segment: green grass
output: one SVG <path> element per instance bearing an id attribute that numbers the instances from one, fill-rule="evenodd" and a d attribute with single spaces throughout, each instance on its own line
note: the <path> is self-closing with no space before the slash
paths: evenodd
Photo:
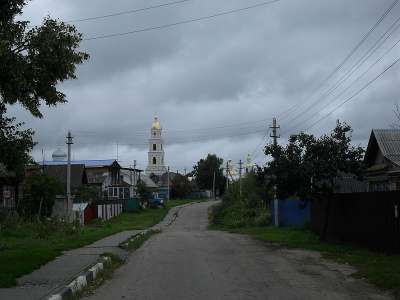
<path id="1" fill-rule="evenodd" d="M 119 216 L 107 221 L 96 220 L 90 224 L 80 229 L 74 231 L 56 228 L 41 228 L 38 224 L 26 223 L 17 223 L 14 228 L 0 231 L 0 264 L 1 268 L 0 277 L 0 287 L 10 287 L 16 285 L 16 279 L 24 274 L 28 274 L 47 262 L 52 260 L 58 256 L 64 251 L 84 246 L 92 243 L 100 239 L 118 232 L 129 230 L 138 230 L 150 227 L 160 222 L 165 216 L 170 208 L 187 203 L 192 202 L 187 200 L 171 200 L 166 204 L 166 208 L 162 209 L 148 209 L 135 213 L 124 213 Z"/>
<path id="2" fill-rule="evenodd" d="M 380 288 L 393 291 L 396 295 L 400 295 L 400 256 L 371 251 L 358 246 L 347 244 L 329 243 L 320 241 L 318 237 L 309 230 L 304 230 L 289 228 L 261 227 L 253 227 L 234 229 L 225 227 L 222 225 L 211 225 L 210 229 L 226 230 L 230 232 L 250 235 L 259 240 L 276 243 L 289 248 L 297 248 L 320 251 L 324 258 L 331 259 L 340 263 L 346 263 L 355 267 L 358 271 L 353 276 L 359 278 L 365 278 L 370 282 Z"/>

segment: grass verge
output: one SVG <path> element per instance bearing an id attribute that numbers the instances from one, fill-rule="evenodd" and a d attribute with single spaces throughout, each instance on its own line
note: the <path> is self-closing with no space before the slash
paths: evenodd
<path id="1" fill-rule="evenodd" d="M 87 297 L 94 294 L 95 290 L 101 286 L 104 282 L 111 279 L 114 272 L 117 269 L 123 264 L 123 260 L 122 260 L 117 256 L 111 253 L 105 253 L 101 256 L 105 256 L 110 258 L 110 262 L 105 265 L 103 270 L 98 273 L 95 279 L 91 282 L 82 290 L 76 293 L 72 298 L 72 300 L 76 300 L 81 298 L 83 297 Z"/>
<path id="2" fill-rule="evenodd" d="M 219 210 L 210 210 L 210 229 L 217 230 L 225 230 L 233 233 L 246 234 L 263 241 L 276 243 L 289 248 L 298 248 L 312 250 L 321 252 L 322 256 L 327 259 L 331 259 L 337 262 L 342 263 L 349 264 L 355 267 L 357 271 L 353 276 L 357 278 L 365 278 L 371 283 L 382 289 L 392 291 L 396 297 L 396 299 L 400 299 L 400 255 L 391 255 L 384 253 L 372 251 L 355 245 L 340 243 L 334 243 L 322 242 L 317 235 L 308 230 L 289 228 L 261 227 L 252 227 L 234 228 L 224 225 L 218 217 L 212 213 Z"/>
<path id="3" fill-rule="evenodd" d="M 124 213 L 119 216 L 107 221 L 96 220 L 90 224 L 81 228 L 65 227 L 60 228 L 60 224 L 43 224 L 23 222 L 19 222 L 0 231 L 0 264 L 1 268 L 0 277 L 0 288 L 16 286 L 16 279 L 22 275 L 30 273 L 44 264 L 60 255 L 63 251 L 81 247 L 92 243 L 107 236 L 126 230 L 139 230 L 148 228 L 160 222 L 172 207 L 192 202 L 188 200 L 172 200 L 167 203 L 165 208 L 161 209 L 148 209 L 135 213 Z"/>
<path id="4" fill-rule="evenodd" d="M 158 233 L 162 232 L 158 230 L 148 230 L 143 234 L 139 234 L 122 243 L 121 243 L 120 247 L 128 251 L 132 252 L 136 250 L 146 241 L 153 235 L 157 233 Z"/>

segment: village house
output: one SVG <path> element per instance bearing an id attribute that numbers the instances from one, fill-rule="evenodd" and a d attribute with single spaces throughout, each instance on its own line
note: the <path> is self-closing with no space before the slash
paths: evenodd
<path id="1" fill-rule="evenodd" d="M 373 129 L 369 141 L 364 160 L 367 168 L 366 177 L 368 184 L 368 191 L 372 192 L 381 191 L 387 191 L 400 190 L 400 129 Z"/>

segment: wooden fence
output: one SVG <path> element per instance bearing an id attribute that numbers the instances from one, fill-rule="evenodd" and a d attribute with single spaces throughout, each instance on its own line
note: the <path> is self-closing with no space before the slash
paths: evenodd
<path id="1" fill-rule="evenodd" d="M 348 194 L 336 194 L 331 199 L 317 200 L 313 201 L 311 207 L 311 226 L 313 231 L 322 236 L 326 223 L 326 235 L 327 239 L 332 240 L 348 242 L 364 245 L 371 248 L 376 249 L 393 252 L 400 252 L 400 191 L 392 192 L 356 193 Z"/>

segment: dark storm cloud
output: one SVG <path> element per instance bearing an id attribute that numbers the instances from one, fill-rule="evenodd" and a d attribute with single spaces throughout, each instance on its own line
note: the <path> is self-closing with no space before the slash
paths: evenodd
<path id="1" fill-rule="evenodd" d="M 116 144 L 119 144 L 118 156 L 126 165 L 136 159 L 143 168 L 146 163 L 146 142 L 149 125 L 154 114 L 158 114 L 164 127 L 167 144 L 166 160 L 176 169 L 190 168 L 200 157 L 212 152 L 233 160 L 244 159 L 247 153 L 253 153 L 259 163 L 263 158 L 261 151 L 263 133 L 258 131 L 267 126 L 272 116 L 280 114 L 295 104 L 318 99 L 319 93 L 312 93 L 318 85 L 344 58 L 392 2 L 371 0 L 337 1 L 303 0 L 285 0 L 271 5 L 207 21 L 183 25 L 163 30 L 101 40 L 84 41 L 81 47 L 91 54 L 91 60 L 79 67 L 77 80 L 67 82 L 61 85 L 69 100 L 68 104 L 45 110 L 45 120 L 35 120 L 19 108 L 13 107 L 11 112 L 36 130 L 39 143 L 35 156 L 43 146 L 49 154 L 58 145 L 63 145 L 65 132 L 70 128 L 76 135 L 75 158 L 95 158 L 116 157 Z M 381 80 L 313 128 L 312 132 L 319 134 L 333 127 L 336 118 L 341 118 L 353 125 L 355 140 L 362 142 L 368 138 L 371 127 L 388 127 L 391 123 L 393 104 L 399 100 L 396 84 L 399 78 L 397 69 L 390 72 Z M 254 4 L 262 1 L 208 1 L 193 0 L 183 4 L 115 18 L 76 23 L 79 30 L 87 37 L 126 31 L 165 24 Z M 24 16 L 36 24 L 47 14 L 65 20 L 78 19 L 157 4 L 162 2 L 141 0 L 136 1 L 74 0 L 65 1 L 33 0 L 26 9 Z M 304 105 L 282 121 L 283 138 L 297 130 L 304 129 L 337 105 L 328 98 L 295 121 L 293 117 L 309 105 Z M 323 90 L 329 89 L 390 25 L 400 12 L 400 5 L 391 14 Z M 400 54 L 397 48 L 359 83 L 365 82 Z M 385 46 L 386 50 L 400 35 L 397 31 Z M 236 126 L 206 130 L 199 129 L 232 125 Z M 253 135 L 234 136 L 251 132 Z M 351 80 L 340 86 L 345 88 Z"/>

